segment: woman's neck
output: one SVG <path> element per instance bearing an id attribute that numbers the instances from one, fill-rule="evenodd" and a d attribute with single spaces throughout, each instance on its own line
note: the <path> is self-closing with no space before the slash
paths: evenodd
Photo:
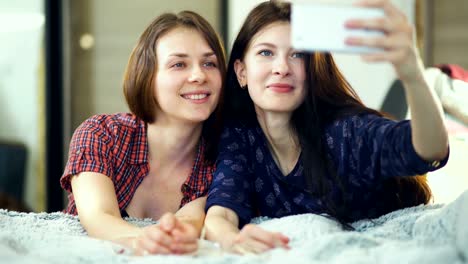
<path id="1" fill-rule="evenodd" d="M 280 168 L 284 175 L 286 175 L 290 173 L 296 164 L 298 160 L 300 152 L 300 147 L 298 141 L 297 135 L 291 125 L 291 113 L 285 113 L 263 112 L 258 111 L 257 114 L 258 121 L 268 141 L 269 145 L 270 151 L 277 164 Z"/>
<path id="2" fill-rule="evenodd" d="M 276 113 L 268 112 L 264 112 L 262 113 L 258 113 L 257 116 L 259 123 L 267 138 L 270 144 L 278 147 L 287 145 L 291 143 L 293 132 L 291 128 L 290 121 L 291 114 Z"/>
<path id="3" fill-rule="evenodd" d="M 157 121 L 148 125 L 147 133 L 150 158 L 151 161 L 160 164 L 181 164 L 187 161 L 193 163 L 196 153 L 202 130 L 202 123 L 196 124 L 191 123 L 167 122 Z"/>

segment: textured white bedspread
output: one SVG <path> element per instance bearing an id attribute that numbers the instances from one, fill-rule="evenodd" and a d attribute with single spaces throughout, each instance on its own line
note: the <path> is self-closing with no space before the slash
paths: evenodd
<path id="1" fill-rule="evenodd" d="M 468 263 L 468 190 L 451 204 L 421 206 L 399 210 L 376 219 L 356 222 L 352 224 L 357 231 L 344 231 L 334 222 L 318 215 L 307 214 L 275 219 L 258 218 L 254 220 L 266 229 L 282 232 L 291 238 L 291 250 L 278 249 L 259 255 L 240 256 L 221 251 L 208 241 L 200 241 L 200 251 L 194 256 L 150 256 L 138 257 L 127 254 L 116 254 L 121 246 L 88 237 L 76 217 L 59 213 L 19 213 L 0 209 L 0 263 L 152 263 L 176 264 L 193 263 L 279 263 L 283 264 L 310 263 L 426 263 Z M 127 219 L 138 226 L 155 223 L 148 219 Z"/>

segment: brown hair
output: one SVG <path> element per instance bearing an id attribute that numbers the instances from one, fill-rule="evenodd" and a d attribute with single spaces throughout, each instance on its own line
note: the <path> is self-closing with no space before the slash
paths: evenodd
<path id="1" fill-rule="evenodd" d="M 154 93 L 154 78 L 157 68 L 157 60 L 156 51 L 157 41 L 165 34 L 171 30 L 179 27 L 183 27 L 196 30 L 201 34 L 215 54 L 217 58 L 220 72 L 222 77 L 222 83 L 224 88 L 226 65 L 226 61 L 225 54 L 222 42 L 210 24 L 202 17 L 196 13 L 191 11 L 183 11 L 177 14 L 167 13 L 161 15 L 154 19 L 141 35 L 131 54 L 124 74 L 123 89 L 126 100 L 131 112 L 148 124 L 156 121 L 155 112 L 158 103 L 155 98 Z M 224 99 L 223 91 L 221 91 L 218 105 L 207 121 L 204 122 L 202 136 L 207 144 L 207 155 L 209 160 L 213 161 L 215 153 L 215 140 L 217 139 L 221 129 L 221 110 Z"/>
<path id="2" fill-rule="evenodd" d="M 326 213 L 340 222 L 344 223 L 357 220 L 353 218 L 352 208 L 348 207 L 349 202 L 345 180 L 337 175 L 336 169 L 328 156 L 323 140 L 324 128 L 336 119 L 349 115 L 369 113 L 381 116 L 379 112 L 363 105 L 357 94 L 346 80 L 336 65 L 330 53 L 313 53 L 305 55 L 305 66 L 306 76 L 305 87 L 307 91 L 304 101 L 292 114 L 291 123 L 297 134 L 301 148 L 301 157 L 306 183 L 305 191 L 322 200 Z M 268 1 L 260 4 L 251 11 L 245 21 L 233 45 L 228 65 L 226 81 L 226 97 L 225 114 L 227 118 L 249 123 L 256 122 L 256 115 L 253 103 L 248 93 L 248 89 L 241 89 L 234 68 L 235 61 L 243 59 L 252 39 L 257 33 L 270 24 L 278 22 L 290 22 L 291 3 L 276 1 Z M 358 216 L 361 218 L 373 218 L 392 210 L 428 202 L 431 195 L 429 188 L 423 177 L 407 177 L 398 179 L 392 178 L 378 184 L 376 190 L 382 189 L 396 195 L 386 199 L 382 209 Z M 341 194 L 340 200 L 336 201 L 330 200 L 332 187 L 337 185 Z"/>

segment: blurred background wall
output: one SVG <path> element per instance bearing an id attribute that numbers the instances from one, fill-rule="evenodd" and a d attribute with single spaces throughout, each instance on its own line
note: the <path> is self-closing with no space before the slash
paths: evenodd
<path id="1" fill-rule="evenodd" d="M 28 154 L 22 198 L 25 204 L 36 211 L 55 211 L 64 206 L 62 193 L 58 181 L 67 157 L 69 140 L 75 128 L 88 117 L 95 114 L 127 111 L 122 91 L 122 76 L 130 53 L 140 34 L 153 18 L 165 11 L 193 10 L 204 16 L 224 38 L 228 51 L 244 17 L 252 7 L 262 1 L 256 0 L 174 0 L 170 1 L 156 0 L 137 0 L 132 2 L 121 0 L 0 0 L 0 102 L 0 142 L 12 142 L 25 145 Z M 468 45 L 468 0 L 441 1 L 429 0 L 418 1 L 422 53 L 427 66 L 443 63 L 454 63 L 468 69 L 468 57 L 465 50 Z M 388 65 L 369 66 L 364 64 L 355 56 L 335 55 L 339 65 L 366 104 L 375 108 L 379 108 L 390 84 L 396 78 Z M 54 79 L 53 72 L 60 84 L 59 103 L 51 105 L 50 100 L 44 105 L 49 85 L 43 85 L 46 77 Z M 59 38 L 44 38 L 46 30 L 51 30 L 43 24 L 51 12 L 56 16 L 52 23 L 59 23 Z M 28 20 L 23 16 L 19 21 L 7 15 L 20 12 L 36 14 L 30 27 L 19 29 L 14 29 Z M 393 0 L 416 22 L 414 1 Z M 48 68 L 44 58 L 49 59 L 59 58 L 61 62 L 56 68 Z M 50 138 L 50 124 L 58 124 L 56 141 Z M 54 41 L 61 49 L 47 50 L 46 41 Z M 59 157 L 50 154 L 51 148 L 56 148 Z M 8 179 L 9 175 L 2 175 L 0 167 L 0 176 Z M 53 116 L 50 112 L 62 114 Z"/>
<path id="2" fill-rule="evenodd" d="M 44 105 L 44 24 L 45 20 L 44 11 L 44 2 L 40 0 L 20 0 L 14 1 L 0 0 L 0 154 L 0 191 L 9 191 L 12 196 L 39 210 L 43 210 L 45 202 L 44 185 L 44 124 L 45 120 Z"/>

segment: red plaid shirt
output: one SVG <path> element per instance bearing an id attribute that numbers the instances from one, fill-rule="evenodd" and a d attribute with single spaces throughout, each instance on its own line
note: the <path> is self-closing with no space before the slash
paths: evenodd
<path id="1" fill-rule="evenodd" d="M 125 113 L 110 115 L 97 115 L 88 119 L 77 128 L 72 138 L 69 150 L 69 158 L 60 182 L 62 188 L 69 192 L 69 203 L 65 212 L 76 216 L 77 212 L 70 182 L 72 176 L 84 172 L 94 172 L 106 175 L 113 180 L 120 211 L 124 210 L 131 200 L 137 188 L 149 171 L 147 136 L 147 131 L 145 123 L 134 115 Z M 204 166 L 204 147 L 203 140 L 198 149 L 191 174 L 181 186 L 182 198 L 180 207 L 199 197 L 205 196 L 212 181 L 213 166 Z"/>

